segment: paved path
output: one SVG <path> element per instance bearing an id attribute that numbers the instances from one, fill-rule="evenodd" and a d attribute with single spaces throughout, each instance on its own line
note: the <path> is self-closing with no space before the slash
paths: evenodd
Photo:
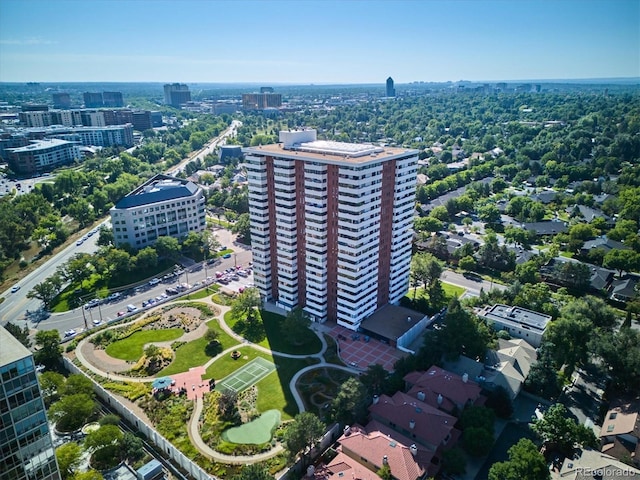
<path id="1" fill-rule="evenodd" d="M 297 380 L 305 373 L 314 369 L 327 367 L 341 369 L 357 375 L 358 371 L 353 368 L 327 363 L 323 357 L 328 347 L 322 331 L 313 330 L 320 339 L 322 347 L 320 352 L 310 355 L 299 355 L 273 351 L 265 347 L 249 342 L 230 328 L 224 320 L 224 314 L 229 311 L 230 307 L 217 305 L 208 297 L 197 301 L 214 306 L 220 311 L 218 318 L 221 328 L 240 344 L 250 346 L 255 349 L 271 355 L 294 359 L 309 358 L 317 358 L 320 362 L 314 365 L 306 367 L 295 374 L 291 381 L 289 386 L 300 412 L 305 411 L 305 405 L 296 387 Z M 200 433 L 200 419 L 204 406 L 202 394 L 195 397 L 195 407 L 188 425 L 188 432 L 191 442 L 201 454 L 217 462 L 232 464 L 245 464 L 259 462 L 274 457 L 285 449 L 279 444 L 267 452 L 249 456 L 245 455 L 232 456 L 220 453 L 210 448 L 202 439 Z M 84 367 L 101 376 L 114 380 L 137 383 L 152 382 L 156 377 L 130 377 L 113 372 L 120 361 L 104 355 L 96 355 L 90 344 L 90 336 L 80 341 L 75 351 L 77 357 Z M 203 335 L 206 331 L 206 323 L 202 322 L 198 328 L 182 336 L 179 340 L 184 341 L 196 339 Z M 237 349 L 239 345 L 234 345 L 207 361 L 200 369 L 205 369 L 219 359 Z M 99 367 L 93 362 L 102 364 L 104 360 L 108 360 L 107 370 L 112 367 L 112 371 L 105 371 L 103 367 Z M 173 342 L 153 342 L 157 345 L 171 344 Z M 155 310 L 150 310 L 144 315 L 148 315 Z M 109 328 L 117 328 L 123 325 L 118 325 Z M 177 307 L 181 302 L 176 302 Z"/>

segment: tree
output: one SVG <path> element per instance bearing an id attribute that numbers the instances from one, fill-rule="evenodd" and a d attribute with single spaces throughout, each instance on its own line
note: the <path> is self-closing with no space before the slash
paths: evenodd
<path id="1" fill-rule="evenodd" d="M 331 403 L 332 417 L 339 422 L 347 425 L 361 422 L 366 417 L 369 398 L 366 387 L 357 379 L 352 377 L 341 385 L 336 396 Z"/>
<path id="2" fill-rule="evenodd" d="M 595 435 L 592 429 L 583 425 L 579 424 L 572 418 L 564 405 L 558 403 L 551 406 L 545 413 L 543 418 L 534 420 L 531 425 L 531 429 L 551 448 L 559 450 L 569 457 L 576 446 L 596 448 L 599 446 L 598 440 Z"/>
<path id="3" fill-rule="evenodd" d="M 311 323 L 309 316 L 302 308 L 296 307 L 287 313 L 287 314 L 281 325 L 280 329 L 283 336 L 289 340 L 293 345 L 301 345 Z"/>
<path id="4" fill-rule="evenodd" d="M 486 325 L 481 323 L 462 308 L 458 299 L 455 298 L 450 302 L 444 322 L 444 327 L 437 333 L 437 338 L 446 356 L 451 359 L 455 359 L 460 355 L 464 355 L 471 358 L 483 358 L 491 337 L 491 333 Z"/>
<path id="5" fill-rule="evenodd" d="M 96 403 L 91 396 L 84 394 L 74 394 L 65 396 L 55 403 L 50 408 L 49 413 L 56 423 L 56 427 L 59 431 L 66 432 L 71 432 L 80 428 L 95 411 L 96 407 Z"/>
<path id="6" fill-rule="evenodd" d="M 513 413 L 513 404 L 510 395 L 504 387 L 498 386 L 493 390 L 489 391 L 485 405 L 492 410 L 499 417 L 505 419 L 509 419 Z"/>
<path id="7" fill-rule="evenodd" d="M 94 387 L 93 383 L 89 378 L 84 375 L 80 374 L 71 374 L 67 379 L 64 385 L 61 395 L 81 394 L 85 394 L 89 396 L 94 397 Z"/>
<path id="8" fill-rule="evenodd" d="M 93 451 L 92 460 L 99 465 L 104 466 L 110 466 L 118 463 L 121 457 L 120 443 L 123 438 L 123 434 L 119 427 L 114 425 L 105 425 L 91 432 L 87 435 L 84 441 L 85 448 L 89 449 Z"/>
<path id="9" fill-rule="evenodd" d="M 239 424 L 241 420 L 237 404 L 238 400 L 238 396 L 236 392 L 229 390 L 224 390 L 219 396 L 217 400 L 217 412 L 222 420 L 235 424 Z"/>
<path id="10" fill-rule="evenodd" d="M 637 271 L 640 257 L 637 253 L 631 250 L 613 249 L 604 256 L 603 265 L 606 268 L 614 269 L 618 271 L 619 276 L 622 276 L 622 271 Z"/>
<path id="11" fill-rule="evenodd" d="M 463 430 L 470 428 L 482 428 L 491 432 L 493 431 L 495 416 L 492 410 L 486 407 L 478 406 L 467 406 L 462 413 L 460 420 Z"/>
<path id="12" fill-rule="evenodd" d="M 27 348 L 31 348 L 31 341 L 29 338 L 29 330 L 27 326 L 24 326 L 22 330 L 20 327 L 10 322 L 5 325 L 6 330 L 15 338 Z"/>
<path id="13" fill-rule="evenodd" d="M 86 472 L 79 472 L 74 475 L 70 480 L 104 480 L 104 478 L 101 473 L 95 470 L 89 470 Z"/>
<path id="14" fill-rule="evenodd" d="M 306 463 L 306 459 L 307 451 L 312 448 L 315 444 L 323 436 L 325 429 L 324 424 L 320 421 L 316 415 L 310 412 L 303 412 L 295 416 L 293 421 L 287 427 L 284 433 L 283 439 L 290 453 L 294 455 L 301 453 L 303 458 L 303 467 Z"/>
<path id="15" fill-rule="evenodd" d="M 368 396 L 379 395 L 383 393 L 387 393 L 388 379 L 389 375 L 382 365 L 375 363 L 377 364 L 370 365 L 365 372 L 360 375 L 360 380 L 367 390 Z"/>
<path id="16" fill-rule="evenodd" d="M 239 474 L 235 475 L 231 480 L 273 480 L 273 477 L 269 473 L 268 469 L 264 466 L 256 463 L 244 466 Z"/>
<path id="17" fill-rule="evenodd" d="M 55 452 L 61 474 L 63 479 L 66 479 L 73 474 L 75 470 L 81 463 L 82 449 L 76 442 L 70 442 L 64 444 L 57 448 Z"/>
<path id="18" fill-rule="evenodd" d="M 262 303 L 257 289 L 253 288 L 248 288 L 238 295 L 237 299 L 232 303 L 231 314 L 232 318 L 237 320 L 241 319 L 245 319 L 250 324 L 256 317 L 255 309 Z"/>
<path id="19" fill-rule="evenodd" d="M 465 429 L 463 433 L 463 444 L 466 451 L 473 456 L 478 457 L 487 455 L 492 448 L 494 440 L 492 431 L 477 427 L 471 427 Z"/>
<path id="20" fill-rule="evenodd" d="M 447 473 L 453 475 L 460 475 L 465 473 L 466 469 L 466 459 L 464 454 L 461 449 L 456 447 L 449 450 L 443 451 L 443 470 Z"/>
<path id="21" fill-rule="evenodd" d="M 158 255 L 156 249 L 150 247 L 146 247 L 140 250 L 139 250 L 135 258 L 135 263 L 136 269 L 145 270 L 153 269 L 157 267 L 158 263 Z"/>
<path id="22" fill-rule="evenodd" d="M 516 444 L 509 448 L 508 452 L 509 460 L 504 462 L 498 462 L 492 465 L 489 471 L 489 480 L 548 480 L 550 476 L 549 470 L 544 457 L 538 450 L 536 446 L 531 440 L 523 438 L 519 440 Z"/>
<path id="23" fill-rule="evenodd" d="M 466 271 L 472 271 L 476 269 L 477 267 L 477 263 L 473 257 L 471 256 L 465 256 L 460 259 L 458 264 L 460 268 Z"/>
<path id="24" fill-rule="evenodd" d="M 381 468 L 377 470 L 376 474 L 383 480 L 394 480 L 394 478 L 392 474 L 390 466 L 388 464 L 384 464 Z"/>
<path id="25" fill-rule="evenodd" d="M 250 218 L 248 213 L 242 213 L 231 227 L 231 232 L 236 233 L 239 237 L 243 239 L 245 243 L 249 244 L 251 240 L 250 229 Z"/>
<path id="26" fill-rule="evenodd" d="M 601 359 L 612 379 L 613 386 L 623 391 L 636 392 L 640 390 L 640 332 L 631 328 L 621 328 L 618 332 L 608 331 L 603 331 L 590 341 L 589 348 L 596 355 Z"/>
<path id="27" fill-rule="evenodd" d="M 46 407 L 49 407 L 52 403 L 58 399 L 64 390 L 65 380 L 64 376 L 62 374 L 52 371 L 48 371 L 41 374 L 39 378 L 40 387 L 42 392 L 44 402 Z"/>
<path id="28" fill-rule="evenodd" d="M 206 339 L 208 343 L 213 343 L 218 341 L 219 336 L 219 332 L 216 330 L 209 328 L 205 334 L 205 339 Z"/>
<path id="29" fill-rule="evenodd" d="M 57 330 L 48 330 L 50 331 L 41 330 L 36 333 L 35 342 L 39 349 L 34 356 L 37 362 L 40 363 L 51 366 L 59 362 L 61 358 L 62 348 L 60 345 L 60 336 Z"/>
<path id="30" fill-rule="evenodd" d="M 62 281 L 59 275 L 54 273 L 53 275 L 42 282 L 38 284 L 34 285 L 33 289 L 27 293 L 27 298 L 34 298 L 42 301 L 45 309 L 48 309 L 51 303 L 61 291 Z"/>
<path id="31" fill-rule="evenodd" d="M 143 441 L 135 435 L 129 432 L 125 432 L 119 444 L 120 457 L 132 463 L 144 457 L 145 454 Z"/>
<path id="32" fill-rule="evenodd" d="M 177 260 L 180 255 L 180 245 L 177 239 L 173 237 L 165 236 L 159 236 L 154 245 L 159 257 L 168 259 L 173 260 Z"/>

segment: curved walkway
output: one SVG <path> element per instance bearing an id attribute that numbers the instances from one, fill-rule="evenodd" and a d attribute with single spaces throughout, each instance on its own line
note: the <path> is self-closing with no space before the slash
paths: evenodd
<path id="1" fill-rule="evenodd" d="M 320 363 L 306 367 L 297 372 L 290 382 L 289 387 L 300 412 L 306 411 L 301 397 L 295 385 L 302 374 L 314 369 L 328 367 L 341 369 L 355 374 L 359 372 L 355 369 L 328 363 L 324 360 L 324 354 L 328 347 L 324 336 L 315 329 L 311 328 L 319 338 L 322 346 L 320 352 L 310 355 L 298 355 L 275 351 L 248 341 L 231 329 L 224 320 L 225 313 L 229 311 L 230 307 L 220 305 L 212 301 L 209 296 L 202 299 L 174 302 L 176 306 L 186 302 L 199 302 L 214 306 L 221 312 L 217 315 L 219 324 L 223 331 L 243 345 L 250 346 L 255 349 L 268 354 L 292 359 L 317 358 Z M 244 464 L 260 462 L 273 457 L 285 450 L 280 444 L 266 452 L 253 455 L 240 455 L 236 456 L 223 454 L 212 449 L 201 439 L 199 424 L 204 406 L 203 397 L 197 396 L 195 402 L 195 407 L 188 425 L 188 432 L 191 442 L 200 453 L 214 461 L 229 464 Z M 105 378 L 126 382 L 143 383 L 151 382 L 157 377 L 131 377 L 108 371 L 99 368 L 86 358 L 91 354 L 82 350 L 88 347 L 91 336 L 81 339 L 75 350 L 76 356 L 84 367 Z M 204 335 L 206 322 L 202 322 L 198 328 L 182 336 L 178 340 L 183 341 L 187 335 L 190 341 Z M 206 362 L 203 368 L 207 368 L 217 360 L 237 349 L 238 344 L 228 348 Z M 138 318 L 124 324 L 117 325 L 108 328 L 116 328 L 140 320 Z M 159 345 L 171 342 L 150 342 Z M 156 310 L 152 309 L 146 312 L 145 316 Z M 103 361 L 97 358 L 93 355 L 95 360 Z"/>

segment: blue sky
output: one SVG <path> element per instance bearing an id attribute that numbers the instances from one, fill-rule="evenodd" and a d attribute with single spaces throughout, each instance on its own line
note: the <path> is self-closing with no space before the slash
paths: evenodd
<path id="1" fill-rule="evenodd" d="M 640 76 L 640 0 L 385 0 L 299 1 L 189 0 L 160 1 L 146 0 L 0 0 L 0 81 L 103 81 L 317 83 L 380 83 L 390 75 L 399 83 L 422 81 L 562 79 Z"/>

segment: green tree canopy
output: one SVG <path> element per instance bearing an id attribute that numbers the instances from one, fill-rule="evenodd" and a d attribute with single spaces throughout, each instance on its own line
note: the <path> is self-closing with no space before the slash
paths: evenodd
<path id="1" fill-rule="evenodd" d="M 576 446 L 583 447 L 597 448 L 599 443 L 592 429 L 583 425 L 579 424 L 572 418 L 564 405 L 558 403 L 551 406 L 544 414 L 543 418 L 534 420 L 530 428 L 551 448 L 559 450 L 568 456 L 571 454 Z"/>
<path id="2" fill-rule="evenodd" d="M 535 444 L 527 439 L 520 439 L 516 444 L 508 449 L 509 460 L 504 462 L 499 462 L 492 465 L 489 471 L 489 480 L 550 480 L 550 474 L 544 457 L 538 450 Z"/>

